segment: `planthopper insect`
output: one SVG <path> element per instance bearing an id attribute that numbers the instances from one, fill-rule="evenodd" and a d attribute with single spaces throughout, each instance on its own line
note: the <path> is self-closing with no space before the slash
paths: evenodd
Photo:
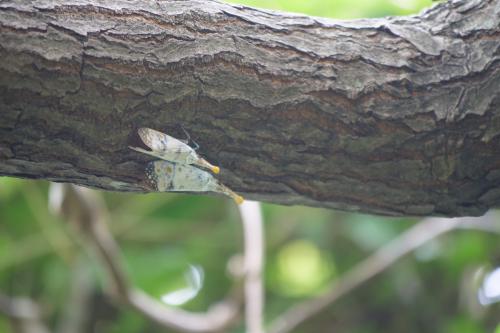
<path id="1" fill-rule="evenodd" d="M 208 172 L 187 164 L 180 164 L 162 160 L 149 162 L 146 168 L 146 181 L 156 190 L 161 192 L 165 191 L 180 192 L 214 192 L 221 193 L 230 197 L 239 205 L 244 201 L 243 197 L 238 195 L 221 183 L 213 176 Z"/>
<path id="2" fill-rule="evenodd" d="M 163 160 L 153 161 L 148 163 L 145 170 L 147 183 L 157 191 L 188 192 L 215 192 L 224 194 L 234 199 L 236 203 L 241 204 L 244 199 L 225 186 L 207 171 L 200 169 L 194 166 L 199 166 L 210 169 L 214 173 L 219 173 L 219 167 L 214 166 L 199 156 L 194 149 L 182 141 L 157 131 L 147 128 L 139 128 L 138 133 L 144 144 L 152 150 L 146 150 L 142 148 L 129 146 L 133 150 L 160 158 Z"/>
<path id="3" fill-rule="evenodd" d="M 196 153 L 195 149 L 180 140 L 155 130 L 148 128 L 138 128 L 138 134 L 143 142 L 150 150 L 146 150 L 139 147 L 134 147 L 130 146 L 128 147 L 139 152 L 151 155 L 167 161 L 188 165 L 192 164 L 210 169 L 215 174 L 219 173 L 220 168 L 211 164 Z"/>

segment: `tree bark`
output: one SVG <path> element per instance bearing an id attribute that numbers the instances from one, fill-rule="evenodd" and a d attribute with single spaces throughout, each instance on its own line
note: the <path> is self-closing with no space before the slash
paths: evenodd
<path id="1" fill-rule="evenodd" d="M 221 181 L 251 199 L 286 204 L 300 204 L 393 215 L 479 215 L 500 204 L 500 0 L 467 0 L 442 3 L 417 16 L 380 19 L 341 21 L 260 10 L 210 1 L 110 1 L 86 0 L 48 1 L 0 0 L 0 175 L 74 183 L 108 190 L 148 192 L 143 182 L 145 163 L 152 158 L 127 149 L 138 127 L 149 127 L 182 138 L 182 125 L 201 146 L 200 154 L 221 167 Z"/>

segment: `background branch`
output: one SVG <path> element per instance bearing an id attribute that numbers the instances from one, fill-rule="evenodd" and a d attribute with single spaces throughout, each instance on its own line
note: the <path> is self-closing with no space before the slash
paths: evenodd
<path id="1" fill-rule="evenodd" d="M 92 272 L 87 259 L 81 255 L 75 259 L 71 267 L 71 285 L 68 297 L 65 301 L 63 310 L 57 325 L 57 329 L 52 331 L 59 333 L 87 333 L 89 326 L 92 298 L 96 290 L 96 280 Z"/>
<path id="2" fill-rule="evenodd" d="M 448 232 L 463 228 L 500 233 L 500 226 L 495 212 L 491 212 L 480 218 L 457 218 L 453 219 L 437 218 L 428 218 L 412 227 L 365 259 L 331 284 L 327 292 L 316 298 L 297 304 L 273 321 L 269 329 L 268 333 L 285 333 L 291 331 L 301 324 L 337 301 L 342 297 L 385 270 L 403 257 L 424 244 Z"/>
<path id="3" fill-rule="evenodd" d="M 245 283 L 245 307 L 246 333 L 263 333 L 263 322 L 264 294 L 262 278 L 262 274 L 264 258 L 264 237 L 262 216 L 260 203 L 256 202 L 246 201 L 238 207 L 242 218 L 244 235 L 244 261 Z"/>
<path id="4" fill-rule="evenodd" d="M 28 298 L 20 297 L 13 298 L 3 294 L 0 294 L 0 312 L 9 318 L 13 329 L 17 333 L 49 333 L 49 331 L 42 321 L 39 306 L 35 302 Z"/>
<path id="5" fill-rule="evenodd" d="M 216 332 L 222 330 L 236 318 L 239 306 L 236 302 L 229 299 L 214 305 L 205 313 L 193 313 L 179 309 L 169 308 L 130 284 L 128 277 L 122 266 L 119 248 L 107 227 L 106 222 L 107 215 L 104 204 L 97 194 L 92 190 L 76 186 L 62 185 L 64 191 L 62 207 L 63 215 L 72 222 L 76 223 L 85 234 L 88 242 L 96 251 L 111 283 L 113 291 L 112 295 L 121 302 L 124 302 L 149 319 L 162 326 L 188 332 Z"/>

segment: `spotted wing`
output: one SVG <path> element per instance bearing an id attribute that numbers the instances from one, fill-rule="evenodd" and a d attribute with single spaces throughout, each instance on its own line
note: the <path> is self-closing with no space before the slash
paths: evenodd
<path id="1" fill-rule="evenodd" d="M 167 161 L 153 161 L 148 164 L 145 171 L 146 177 L 146 182 L 149 186 L 157 191 L 163 192 L 167 191 L 178 192 L 207 192 L 211 191 L 224 194 L 234 199 L 237 204 L 241 204 L 244 199 L 225 186 L 217 180 L 209 173 L 205 171 L 189 165 L 185 165 L 174 163 Z"/>
<path id="2" fill-rule="evenodd" d="M 172 190 L 174 177 L 175 177 L 175 168 L 176 164 L 166 161 L 152 161 L 147 164 L 145 171 L 147 184 L 156 190 L 156 191 L 162 191 L 160 192 Z"/>
<path id="3" fill-rule="evenodd" d="M 198 168 L 188 165 L 175 163 L 162 160 L 149 162 L 145 171 L 147 184 L 154 189 L 161 192 L 167 191 L 196 192 L 206 192 L 211 190 L 216 181 L 211 174 Z"/>

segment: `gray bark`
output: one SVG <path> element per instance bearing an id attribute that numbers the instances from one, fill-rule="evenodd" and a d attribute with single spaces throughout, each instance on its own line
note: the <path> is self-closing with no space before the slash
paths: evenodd
<path id="1" fill-rule="evenodd" d="M 144 165 L 150 158 L 126 148 L 137 127 L 146 126 L 183 138 L 182 125 L 201 146 L 200 153 L 222 168 L 220 178 L 225 184 L 251 199 L 286 204 L 299 204 L 394 215 L 478 215 L 500 204 L 500 0 L 469 0 L 442 3 L 417 16 L 380 19 L 341 21 L 266 11 L 208 1 L 110 1 L 88 0 L 47 1 L 0 0 L 0 174 L 15 177 L 39 178 L 117 191 L 150 191 L 144 185 Z"/>

